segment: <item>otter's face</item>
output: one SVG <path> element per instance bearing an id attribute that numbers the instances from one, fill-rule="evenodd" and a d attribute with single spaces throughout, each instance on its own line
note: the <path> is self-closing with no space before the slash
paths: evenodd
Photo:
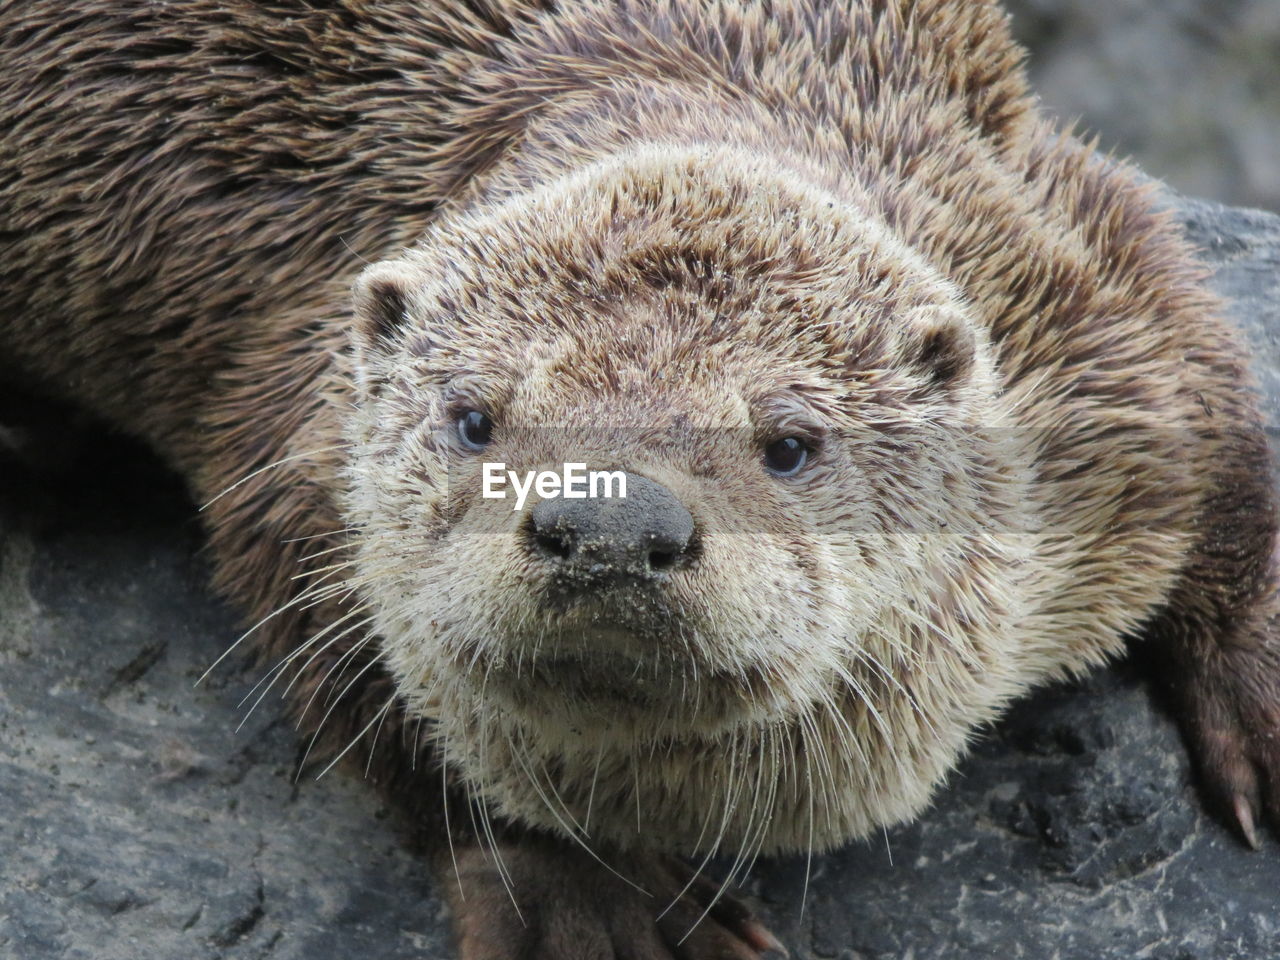
<path id="1" fill-rule="evenodd" d="M 444 754 L 473 789 L 511 814 L 562 830 L 593 816 L 592 835 L 633 841 L 639 796 L 674 847 L 709 847 L 727 837 L 775 848 L 836 839 L 916 807 L 964 739 L 954 714 L 978 715 L 1002 694 L 1001 670 L 983 646 L 984 624 L 1016 614 L 1015 549 L 990 531 L 1015 514 L 1023 478 L 1005 471 L 994 374 L 982 338 L 949 287 L 909 250 L 833 197 L 787 185 L 737 160 L 650 153 L 594 168 L 531 193 L 444 218 L 405 259 L 371 266 L 358 283 L 350 519 L 359 530 L 359 577 L 406 707 L 435 719 Z M 727 763 L 769 797 L 769 823 L 730 811 Z M 526 487 L 531 473 L 566 474 L 583 496 L 556 496 L 550 478 Z M 724 807 L 724 823 L 707 834 L 707 809 Z M 971 597 L 974 576 L 985 578 L 982 602 Z"/>

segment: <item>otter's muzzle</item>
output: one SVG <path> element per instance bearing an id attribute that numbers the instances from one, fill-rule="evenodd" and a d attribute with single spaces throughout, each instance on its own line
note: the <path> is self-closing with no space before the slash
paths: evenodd
<path id="1" fill-rule="evenodd" d="M 651 582 L 660 580 L 688 563 L 695 525 L 690 513 L 669 489 L 647 478 L 626 473 L 626 497 L 569 499 L 562 497 L 540 501 L 531 512 L 529 547 L 533 553 L 554 566 L 557 585 L 572 592 L 596 590 L 626 582 Z"/>

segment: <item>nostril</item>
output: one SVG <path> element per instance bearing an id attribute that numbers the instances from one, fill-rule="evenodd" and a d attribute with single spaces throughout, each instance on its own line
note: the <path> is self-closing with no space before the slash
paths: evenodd
<path id="1" fill-rule="evenodd" d="M 653 570 L 663 570 L 671 568 L 676 563 L 676 555 L 673 551 L 655 550 L 649 553 L 648 558 L 649 567 Z"/>
<path id="2" fill-rule="evenodd" d="M 567 559 L 572 553 L 572 541 L 567 535 L 546 533 L 539 532 L 534 535 L 534 541 L 538 549 L 546 556 L 561 559 Z"/>
<path id="3" fill-rule="evenodd" d="M 686 551 L 689 539 L 678 531 L 674 534 L 654 532 L 647 535 L 647 548 L 642 555 L 646 560 L 649 571 L 656 572 L 671 570 L 679 564 Z"/>

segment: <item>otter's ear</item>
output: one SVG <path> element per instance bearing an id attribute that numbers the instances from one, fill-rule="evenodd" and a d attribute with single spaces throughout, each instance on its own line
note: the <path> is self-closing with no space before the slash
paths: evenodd
<path id="1" fill-rule="evenodd" d="M 368 355 L 383 352 L 408 320 L 409 299 L 415 282 L 413 273 L 409 265 L 402 261 L 391 260 L 373 264 L 360 274 L 353 287 L 354 317 L 353 337 L 359 353 Z"/>
<path id="2" fill-rule="evenodd" d="M 930 388 L 946 390 L 962 382 L 972 370 L 976 361 L 976 345 L 973 332 L 961 322 L 942 322 L 932 324 L 926 328 L 915 344 L 915 365 L 927 379 Z"/>

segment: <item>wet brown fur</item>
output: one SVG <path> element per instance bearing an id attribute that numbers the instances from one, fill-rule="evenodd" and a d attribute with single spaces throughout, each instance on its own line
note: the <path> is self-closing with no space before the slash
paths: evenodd
<path id="1" fill-rule="evenodd" d="M 1203 272 L 1133 171 L 1056 132 L 1034 109 L 1003 14 L 988 2 L 862 0 L 843 6 L 800 0 L 761 4 L 658 1 L 546 6 L 509 0 L 460 3 L 177 0 L 168 4 L 37 0 L 0 7 L 0 365 L 145 439 L 187 478 L 207 524 L 217 586 L 259 622 L 345 558 L 343 418 L 350 403 L 350 286 L 365 264 L 398 254 L 437 213 L 495 201 L 656 131 L 676 139 L 738 131 L 739 146 L 785 157 L 834 193 L 854 193 L 867 212 L 957 287 L 992 343 L 1006 398 L 1043 439 L 1034 473 L 1047 490 L 1045 522 L 1074 534 L 1055 562 L 1070 591 L 1042 606 L 1024 629 L 1043 643 L 1044 676 L 1080 670 L 1116 652 L 1119 639 L 1145 632 L 1167 643 L 1191 738 L 1214 796 L 1242 819 L 1280 812 L 1276 642 L 1272 633 L 1275 521 L 1266 453 L 1240 350 L 1203 287 Z M 439 847 L 441 778 L 410 718 L 392 709 L 371 733 L 395 685 L 356 634 L 307 663 L 295 685 L 297 705 L 339 694 L 314 755 L 331 755 L 364 731 L 374 775 Z M 503 891 L 476 848 L 467 804 L 457 799 L 449 826 L 483 893 L 460 918 L 464 956 L 498 956 L 530 931 L 510 924 Z M 611 896 L 545 882 L 548 861 L 594 870 L 572 847 L 537 857 L 538 842 L 512 853 L 513 870 L 545 895 L 544 913 L 609 914 Z M 253 634 L 254 648 L 270 663 L 349 612 L 344 595 L 286 608 Z M 601 941 L 641 943 L 657 957 L 652 931 L 618 921 Z M 1081 636 L 1083 611 L 1109 631 Z M 307 734 L 329 707 L 306 713 Z M 1157 593 L 1136 607 L 1124 597 Z"/>

